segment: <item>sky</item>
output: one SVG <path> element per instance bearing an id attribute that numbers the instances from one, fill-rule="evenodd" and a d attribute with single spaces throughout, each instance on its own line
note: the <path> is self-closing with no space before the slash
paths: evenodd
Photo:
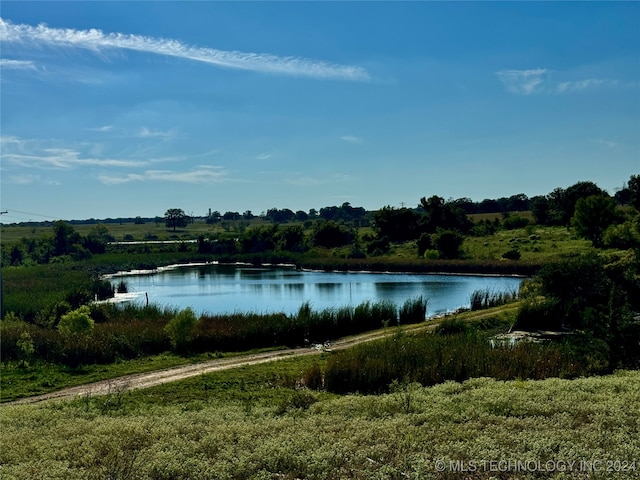
<path id="1" fill-rule="evenodd" d="M 261 213 L 271 208 L 306 211 L 346 203 L 373 211 L 384 206 L 418 206 L 421 197 L 470 198 L 475 201 L 524 193 L 530 197 L 589 180 L 612 194 L 640 169 L 640 2 L 209 2 L 144 1 L 140 2 L 36 2 L 3 0 L 0 5 L 0 205 L 3 223 L 43 220 L 162 216 L 171 207 L 199 217 L 210 210 Z"/>

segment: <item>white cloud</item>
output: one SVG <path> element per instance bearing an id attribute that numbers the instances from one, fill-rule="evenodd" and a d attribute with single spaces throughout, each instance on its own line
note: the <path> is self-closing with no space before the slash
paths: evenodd
<path id="1" fill-rule="evenodd" d="M 43 179 L 40 175 L 24 174 L 19 174 L 15 175 L 9 175 L 9 183 L 20 185 L 27 185 L 37 183 L 48 185 L 60 185 L 60 183 L 56 181 L 49 179 Z"/>
<path id="2" fill-rule="evenodd" d="M 7 43 L 32 43 L 39 45 L 85 49 L 99 54 L 114 49 L 131 50 L 160 55 L 175 57 L 212 64 L 222 67 L 277 74 L 326 79 L 361 81 L 370 80 L 368 72 L 360 66 L 335 64 L 317 60 L 295 57 L 283 57 L 269 54 L 219 50 L 215 49 L 191 46 L 177 40 L 148 37 L 133 34 L 117 33 L 104 33 L 98 29 L 83 30 L 52 28 L 40 23 L 37 27 L 24 24 L 15 24 L 0 18 L 0 41 Z"/>
<path id="3" fill-rule="evenodd" d="M 0 69 L 25 70 L 37 70 L 36 65 L 32 61 L 24 60 L 17 60 L 1 58 L 0 61 Z"/>
<path id="4" fill-rule="evenodd" d="M 610 140 L 602 139 L 597 139 L 596 142 L 597 143 L 605 146 L 609 148 L 614 148 L 618 146 L 618 143 L 615 142 Z"/>
<path id="5" fill-rule="evenodd" d="M 227 172 L 223 167 L 215 166 L 201 165 L 192 170 L 180 172 L 169 170 L 147 170 L 142 173 L 133 173 L 122 176 L 104 175 L 98 176 L 101 182 L 108 185 L 129 183 L 130 182 L 141 182 L 156 181 L 186 183 L 197 184 L 218 183 L 224 181 L 227 177 Z"/>
<path id="6" fill-rule="evenodd" d="M 136 136 L 140 138 L 158 138 L 169 139 L 173 137 L 175 133 L 173 130 L 165 131 L 167 132 L 159 131 L 155 131 L 151 130 L 146 127 L 141 127 Z"/>
<path id="7" fill-rule="evenodd" d="M 538 68 L 539 69 L 519 70 L 503 70 L 495 73 L 510 93 L 526 95 L 545 93 L 550 94 L 568 94 L 585 92 L 601 88 L 638 88 L 637 82 L 626 83 L 611 79 L 592 78 L 577 80 L 550 82 L 551 71 L 546 69 Z"/>
<path id="8" fill-rule="evenodd" d="M 91 131 L 102 132 L 108 132 L 112 130 L 113 128 L 114 127 L 110 125 L 106 125 L 104 126 L 93 128 L 88 128 L 87 130 Z"/>
<path id="9" fill-rule="evenodd" d="M 503 70 L 495 73 L 510 93 L 528 95 L 539 92 L 542 85 L 549 73 L 547 69 L 537 68 L 538 69 L 518 70 Z"/>
<path id="10" fill-rule="evenodd" d="M 266 160 L 272 157 L 272 154 L 264 153 L 262 153 L 258 155 L 256 157 L 257 160 Z"/>
<path id="11" fill-rule="evenodd" d="M 109 167 L 141 167 L 149 164 L 149 161 L 124 159 L 102 158 L 86 155 L 73 148 L 50 146 L 42 146 L 39 140 L 22 139 L 18 137 L 7 136 L 0 138 L 0 144 L 2 148 L 2 161 L 11 164 L 27 168 L 67 170 L 84 166 Z"/>
<path id="12" fill-rule="evenodd" d="M 25 185 L 30 184 L 37 180 L 39 176 L 28 174 L 23 174 L 19 175 L 10 175 L 9 178 L 10 182 L 14 184 Z"/>

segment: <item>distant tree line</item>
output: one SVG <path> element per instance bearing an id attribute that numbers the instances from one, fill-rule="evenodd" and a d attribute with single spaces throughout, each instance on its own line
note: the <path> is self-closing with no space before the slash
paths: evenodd
<path id="1" fill-rule="evenodd" d="M 53 262 L 61 262 L 68 259 L 75 260 L 83 260 L 89 258 L 94 254 L 104 253 L 108 243 L 114 241 L 114 237 L 109 232 L 108 228 L 102 224 L 95 225 L 86 236 L 80 234 L 69 224 L 63 221 L 58 221 L 53 224 L 52 234 L 38 238 L 24 238 L 2 251 L 2 266 L 9 265 L 14 266 L 26 264 L 43 264 Z"/>
<path id="2" fill-rule="evenodd" d="M 362 223 L 370 212 L 368 212 L 362 207 L 352 207 L 348 201 L 339 206 L 330 206 L 324 207 L 319 210 L 311 209 L 307 212 L 300 210 L 294 212 L 288 208 L 280 209 L 274 207 L 269 209 L 260 216 L 256 216 L 249 209 L 241 214 L 237 212 L 228 211 L 222 214 L 218 211 L 211 212 L 206 219 L 206 223 L 213 224 L 223 221 L 252 220 L 258 218 L 277 223 L 302 222 L 319 219 L 330 221 L 338 221 L 346 223 Z"/>

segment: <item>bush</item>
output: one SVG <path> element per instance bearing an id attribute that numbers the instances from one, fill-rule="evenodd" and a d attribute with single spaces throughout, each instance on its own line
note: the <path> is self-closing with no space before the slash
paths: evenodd
<path id="1" fill-rule="evenodd" d="M 562 316 L 559 307 L 559 302 L 555 299 L 543 299 L 535 298 L 524 301 L 518 312 L 514 328 L 520 330 L 559 330 L 562 326 Z"/>
<path id="2" fill-rule="evenodd" d="M 611 225 L 604 231 L 603 242 L 604 247 L 609 248 L 627 249 L 640 247 L 640 219 L 636 219 L 634 222 L 628 221 L 618 225 Z"/>
<path id="3" fill-rule="evenodd" d="M 58 331 L 65 335 L 85 335 L 91 333 L 94 328 L 94 321 L 90 316 L 90 310 L 88 306 L 84 305 L 79 308 L 63 315 L 62 316 L 58 325 Z"/>
<path id="4" fill-rule="evenodd" d="M 445 259 L 456 259 L 460 257 L 460 249 L 464 240 L 464 236 L 455 231 L 449 230 L 442 230 L 435 235 L 434 243 L 441 257 Z"/>
<path id="5" fill-rule="evenodd" d="M 187 308 L 178 313 L 174 318 L 169 321 L 165 328 L 166 333 L 169 335 L 173 349 L 180 350 L 185 348 L 188 343 L 194 338 L 196 325 L 198 320 L 195 314 L 191 308 L 187 307 Z"/>
<path id="6" fill-rule="evenodd" d="M 521 253 L 517 248 L 513 248 L 502 255 L 502 258 L 512 260 L 519 260 L 521 257 Z"/>
<path id="7" fill-rule="evenodd" d="M 510 230 L 526 227 L 530 223 L 528 219 L 524 217 L 518 216 L 509 216 L 503 220 L 503 225 L 505 229 Z"/>

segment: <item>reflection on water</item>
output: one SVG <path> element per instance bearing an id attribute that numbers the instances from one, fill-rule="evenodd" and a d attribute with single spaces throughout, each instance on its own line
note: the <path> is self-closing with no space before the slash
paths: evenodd
<path id="1" fill-rule="evenodd" d="M 438 314 L 469 305 L 471 292 L 488 289 L 495 292 L 517 291 L 521 282 L 521 278 L 509 277 L 421 274 L 361 273 L 299 271 L 286 267 L 263 268 L 222 265 L 201 265 L 196 267 L 186 266 L 145 275 L 123 275 L 113 279 L 114 283 L 125 280 L 131 292 L 147 292 L 150 301 L 161 305 L 183 308 L 189 306 L 201 313 L 225 313 L 239 311 L 263 313 L 278 311 L 294 314 L 304 302 L 309 302 L 313 309 L 336 308 L 348 305 L 354 306 L 366 301 L 375 302 L 388 299 L 400 307 L 407 299 L 419 296 L 428 299 L 428 315 Z"/>

